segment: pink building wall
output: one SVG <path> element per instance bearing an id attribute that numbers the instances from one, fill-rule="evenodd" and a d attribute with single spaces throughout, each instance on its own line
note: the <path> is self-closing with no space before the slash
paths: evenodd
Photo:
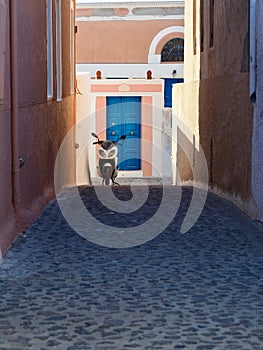
<path id="1" fill-rule="evenodd" d="M 86 2 L 78 3 L 76 11 L 76 21 L 78 32 L 76 46 L 77 53 L 76 58 L 78 72 L 84 73 L 89 72 L 92 77 L 96 77 L 96 71 L 100 70 L 103 78 L 145 78 L 148 68 L 152 71 L 153 78 L 172 78 L 176 75 L 177 78 L 184 78 L 184 66 L 183 61 L 179 60 L 166 62 L 161 62 L 161 54 L 164 47 L 171 39 L 178 38 L 184 38 L 184 0 L 178 0 L 176 1 L 168 1 L 114 2 L 110 3 L 106 2 L 98 2 L 94 3 Z"/>
<path id="2" fill-rule="evenodd" d="M 47 100 L 47 50 L 46 27 L 46 0 L 28 0 L 26 1 L 13 1 L 14 9 L 6 6 L 6 56 L 4 67 L 0 67 L 5 73 L 5 86 L 3 100 L 0 99 L 0 159 L 1 163 L 0 178 L 0 248 L 3 256 L 17 235 L 30 226 L 43 207 L 55 196 L 53 182 L 54 165 L 58 149 L 66 133 L 74 125 L 74 95 L 70 91 L 70 2 L 61 1 L 62 25 L 62 79 L 62 101 L 56 102 L 56 69 L 55 30 L 53 37 L 53 44 L 54 60 L 53 65 L 54 91 L 52 99 Z M 16 141 L 18 152 L 25 160 L 23 167 L 19 169 L 12 164 L 12 157 L 14 150 L 14 116 L 14 102 L 11 98 L 11 92 L 17 92 L 17 102 L 16 106 L 18 123 L 17 127 L 18 133 Z M 13 23 L 17 37 L 14 45 L 17 59 L 16 88 L 11 76 L 15 73 L 11 56 L 10 26 L 9 17 Z M 64 178 L 66 183 L 74 183 L 74 169 L 70 167 Z M 16 23 L 12 16 L 16 9 L 17 17 Z M 71 162 L 74 157 L 73 151 L 68 155 Z M 53 1 L 53 13 L 55 13 L 55 1 Z M 16 194 L 16 199 L 14 204 L 14 194 Z"/>
<path id="3" fill-rule="evenodd" d="M 139 63 L 148 63 L 149 48 L 154 37 L 162 30 L 171 26 L 184 26 L 184 20 L 168 20 L 126 21 L 95 21 L 78 22 L 77 51 L 77 63 L 128 63 L 132 64 Z M 171 38 L 167 37 L 162 39 L 163 46 Z M 183 37 L 182 33 L 178 33 L 176 37 Z M 157 53 L 161 53 L 161 48 L 159 48 Z"/>
<path id="4" fill-rule="evenodd" d="M 150 147 L 152 142 L 153 134 L 152 125 L 153 127 L 153 118 L 152 113 L 153 105 L 152 107 L 153 100 L 151 96 L 143 96 L 142 99 L 142 103 L 141 120 L 142 124 L 141 137 L 143 141 L 147 141 L 141 144 L 142 149 L 141 149 L 143 157 L 142 158 L 142 168 L 144 176 L 152 176 L 152 147 Z"/>

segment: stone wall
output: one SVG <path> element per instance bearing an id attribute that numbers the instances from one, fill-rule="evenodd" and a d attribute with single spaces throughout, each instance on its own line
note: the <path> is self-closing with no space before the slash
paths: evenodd
<path id="1" fill-rule="evenodd" d="M 257 65 L 258 69 L 257 71 L 256 94 L 256 99 L 254 117 L 254 122 L 252 142 L 252 188 L 253 194 L 257 209 L 257 218 L 261 221 L 263 221 L 263 93 L 262 95 L 263 87 L 263 25 L 262 21 L 263 11 L 263 4 L 260 0 L 257 4 L 256 30 L 257 34 L 256 40 L 257 44 Z"/>

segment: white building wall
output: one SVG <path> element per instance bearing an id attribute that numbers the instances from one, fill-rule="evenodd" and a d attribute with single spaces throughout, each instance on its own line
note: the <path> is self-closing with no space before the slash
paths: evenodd
<path id="1" fill-rule="evenodd" d="M 77 83 L 76 106 L 76 120 L 75 133 L 76 141 L 75 145 L 76 151 L 76 183 L 79 185 L 86 184 L 90 184 L 90 172 L 89 165 L 90 161 L 96 162 L 95 160 L 92 153 L 88 154 L 89 150 L 88 143 L 90 138 L 87 134 L 87 130 L 94 130 L 95 126 L 90 124 L 95 119 L 90 117 L 92 106 L 92 102 L 89 97 L 90 91 L 90 79 L 89 74 L 82 74 L 77 76 Z"/>
<path id="2" fill-rule="evenodd" d="M 102 78 L 146 78 L 147 73 L 148 69 L 152 71 L 152 78 L 184 78 L 184 64 L 182 63 L 162 64 L 158 63 L 144 64 L 77 64 L 77 72 L 90 72 L 91 76 L 95 77 L 98 70 L 102 72 Z M 177 70 L 175 74 L 173 74 L 173 70 Z"/>

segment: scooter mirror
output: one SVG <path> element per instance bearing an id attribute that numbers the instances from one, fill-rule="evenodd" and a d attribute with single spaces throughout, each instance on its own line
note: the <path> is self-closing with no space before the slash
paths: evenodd
<path id="1" fill-rule="evenodd" d="M 98 138 L 98 136 L 94 133 L 92 131 L 91 135 L 96 138 Z"/>

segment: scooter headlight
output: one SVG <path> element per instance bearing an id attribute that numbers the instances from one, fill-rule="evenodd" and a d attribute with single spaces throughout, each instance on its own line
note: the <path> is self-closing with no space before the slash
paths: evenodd
<path id="1" fill-rule="evenodd" d="M 109 151 L 108 156 L 110 158 L 112 158 L 116 156 L 116 149 L 113 149 Z"/>
<path id="2" fill-rule="evenodd" d="M 103 149 L 99 149 L 99 155 L 101 158 L 105 158 L 106 157 L 106 153 Z"/>

